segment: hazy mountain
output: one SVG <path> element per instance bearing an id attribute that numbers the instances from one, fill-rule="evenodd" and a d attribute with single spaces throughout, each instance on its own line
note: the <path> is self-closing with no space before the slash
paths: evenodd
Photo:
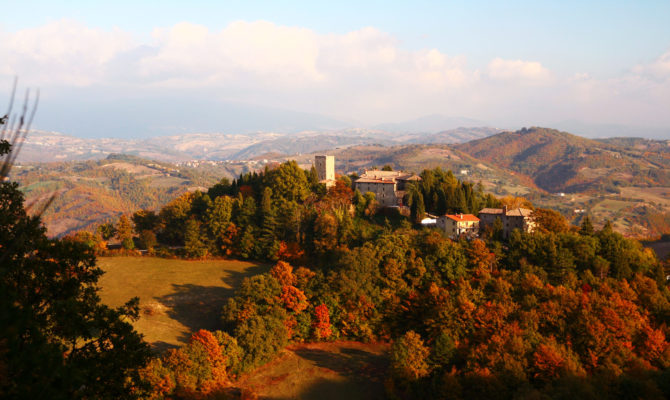
<path id="1" fill-rule="evenodd" d="M 87 92 L 72 95 L 60 102 L 46 102 L 40 109 L 37 127 L 48 127 L 49 130 L 67 132 L 78 137 L 110 137 L 135 139 L 192 132 L 216 132 L 250 134 L 259 131 L 289 133 L 294 133 L 306 130 L 323 130 L 342 129 L 355 125 L 349 122 L 323 115 L 220 100 L 218 93 L 196 96 L 190 93 L 175 94 L 171 93 L 162 97 L 151 94 L 138 93 L 135 98 L 122 100 L 93 93 Z M 86 102 L 82 103 L 81 98 L 87 98 Z"/>
<path id="2" fill-rule="evenodd" d="M 197 159 L 220 160 L 240 160 L 251 159 L 266 153 L 276 153 L 288 155 L 318 151 L 363 144 L 431 143 L 457 143 L 487 136 L 499 132 L 491 128 L 460 128 L 433 134 L 416 133 L 401 135 L 373 129 L 352 129 L 337 130 L 312 130 L 295 133 L 256 132 L 235 134 L 213 133 L 193 133 L 138 139 L 109 138 L 85 139 L 53 132 L 33 131 L 28 137 L 19 157 L 19 162 L 35 161 L 39 162 L 99 159 L 114 153 L 135 155 L 143 158 L 167 161 L 179 161 Z"/>
<path id="3" fill-rule="evenodd" d="M 593 138 L 633 137 L 647 138 L 652 139 L 670 139 L 670 128 L 646 127 L 641 127 L 612 124 L 594 124 L 573 120 L 570 120 L 552 124 L 553 128 L 571 132 L 578 135 Z"/>
<path id="4" fill-rule="evenodd" d="M 431 134 L 409 134 L 401 138 L 397 138 L 396 141 L 400 141 L 404 143 L 431 144 L 443 143 L 447 144 L 452 143 L 462 143 L 490 136 L 502 132 L 499 129 L 486 127 L 474 127 L 470 128 L 460 127 L 459 128 L 447 130 Z"/>
<path id="5" fill-rule="evenodd" d="M 435 133 L 447 130 L 455 129 L 461 127 L 480 127 L 490 125 L 483 121 L 462 117 L 449 117 L 439 114 L 433 114 L 402 122 L 380 124 L 375 126 L 376 129 L 397 133 Z"/>

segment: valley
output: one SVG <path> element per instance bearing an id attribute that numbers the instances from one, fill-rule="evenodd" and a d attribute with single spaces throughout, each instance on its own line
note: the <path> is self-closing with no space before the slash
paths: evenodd
<path id="1" fill-rule="evenodd" d="M 388 139 L 384 143 L 360 144 L 376 136 L 364 136 L 370 132 L 347 131 L 333 141 L 315 134 L 259 138 L 257 143 L 219 140 L 221 147 L 234 147 L 239 155 L 250 158 L 239 161 L 217 161 L 204 158 L 216 153 L 213 135 L 205 142 L 198 142 L 198 136 L 183 138 L 181 144 L 166 140 L 164 145 L 196 157 L 187 161 L 157 161 L 133 155 L 109 155 L 100 160 L 53 163 L 23 163 L 18 165 L 12 178 L 20 183 L 29 203 L 38 202 L 53 192 L 59 193 L 53 205 L 46 210 L 43 218 L 52 237 L 92 227 L 138 209 L 156 209 L 185 191 L 204 190 L 224 177 L 232 179 L 245 172 L 261 170 L 267 165 L 293 159 L 309 170 L 315 154 L 326 152 L 336 157 L 336 171 L 341 174 L 356 174 L 368 169 L 389 165 L 396 169 L 415 171 L 439 167 L 453 172 L 460 179 L 481 182 L 486 192 L 501 196 L 522 196 L 540 206 L 558 210 L 570 221 L 577 224 L 585 214 L 591 215 L 598 225 L 610 219 L 617 231 L 633 237 L 653 237 L 670 232 L 670 142 L 630 138 L 592 140 L 546 128 L 530 128 L 515 132 L 498 133 L 494 130 L 481 128 L 460 128 L 432 135 L 406 135 L 394 138 L 401 141 L 424 140 L 416 144 L 398 144 Z M 208 146 L 209 154 L 197 146 Z M 466 138 L 487 136 L 464 142 Z M 449 140 L 461 143 L 448 144 Z M 141 151 L 135 153 L 149 155 Z"/>

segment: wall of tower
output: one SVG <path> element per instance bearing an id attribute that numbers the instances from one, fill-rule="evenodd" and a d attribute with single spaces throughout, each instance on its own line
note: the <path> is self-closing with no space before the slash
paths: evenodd
<path id="1" fill-rule="evenodd" d="M 314 164 L 318 175 L 319 181 L 330 180 L 335 180 L 335 163 L 334 156 L 320 155 L 322 156 L 315 156 L 315 162 Z"/>

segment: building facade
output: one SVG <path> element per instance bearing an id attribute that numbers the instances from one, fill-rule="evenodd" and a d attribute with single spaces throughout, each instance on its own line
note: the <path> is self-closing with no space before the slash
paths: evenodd
<path id="1" fill-rule="evenodd" d="M 447 235 L 453 239 L 459 238 L 462 234 L 468 237 L 475 237 L 478 235 L 480 227 L 480 219 L 471 214 L 459 214 L 451 215 L 447 214 L 439 217 L 437 220 L 437 227 L 445 231 Z"/>
<path id="2" fill-rule="evenodd" d="M 480 230 L 491 229 L 495 223 L 496 219 L 500 219 L 502 228 L 503 237 L 508 238 L 511 233 L 514 229 L 519 229 L 520 231 L 530 233 L 534 231 L 536 225 L 533 219 L 532 210 L 524 208 L 517 208 L 509 209 L 506 205 L 502 209 L 494 208 L 487 208 L 483 209 L 479 212 L 480 226 Z"/>
<path id="3" fill-rule="evenodd" d="M 377 202 L 384 207 L 401 206 L 407 185 L 411 182 L 419 181 L 422 179 L 417 175 L 400 171 L 389 171 L 371 170 L 364 173 L 354 182 L 355 188 L 362 193 L 371 192 L 375 194 Z"/>
<path id="4" fill-rule="evenodd" d="M 326 184 L 326 186 L 330 186 L 334 185 L 335 181 L 335 160 L 334 156 L 326 155 L 317 155 L 315 157 L 314 164 L 318 177 L 320 183 Z"/>

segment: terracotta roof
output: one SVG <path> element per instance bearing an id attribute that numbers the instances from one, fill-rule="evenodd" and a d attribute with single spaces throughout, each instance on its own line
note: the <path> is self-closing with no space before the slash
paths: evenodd
<path id="1" fill-rule="evenodd" d="M 533 211 L 529 209 L 523 208 L 515 208 L 511 209 L 508 209 L 505 215 L 508 216 L 517 216 L 528 217 L 532 215 Z M 503 209 L 497 208 L 483 208 L 478 214 L 503 214 Z"/>
<path id="2" fill-rule="evenodd" d="M 454 220 L 458 222 L 477 222 L 481 220 L 475 216 L 471 214 L 458 214 L 456 215 L 446 215 L 444 216 L 448 218 Z"/>
<path id="3" fill-rule="evenodd" d="M 511 209 L 507 211 L 506 215 L 509 216 L 520 216 L 527 217 L 531 215 L 533 211 L 529 209 L 523 208 L 514 208 L 516 209 Z"/>

